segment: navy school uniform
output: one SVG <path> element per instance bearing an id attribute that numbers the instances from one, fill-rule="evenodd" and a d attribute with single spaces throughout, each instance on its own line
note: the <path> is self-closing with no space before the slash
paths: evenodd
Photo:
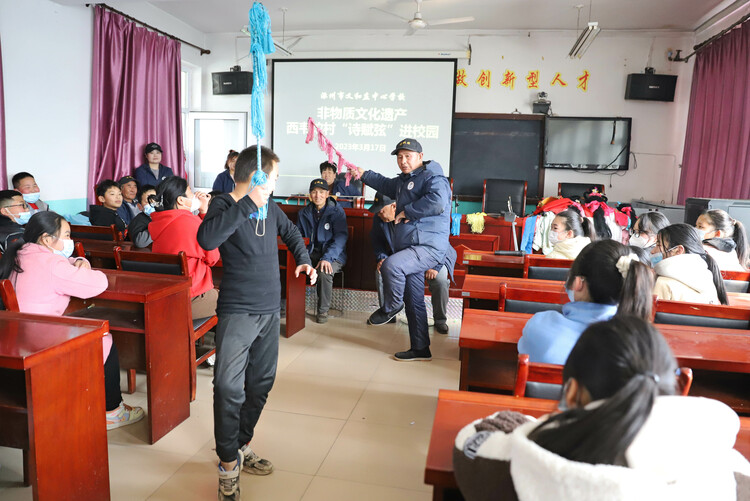
<path id="1" fill-rule="evenodd" d="M 159 166 L 158 175 L 158 179 L 154 175 L 149 165 L 146 163 L 138 167 L 134 172 L 134 176 L 139 187 L 142 186 L 149 185 L 158 186 L 163 179 L 174 175 L 172 169 L 161 164 Z"/>
<path id="2" fill-rule="evenodd" d="M 233 191 L 235 186 L 235 183 L 229 171 L 226 169 L 217 176 L 213 184 L 212 191 L 219 191 L 223 193 L 229 193 Z"/>

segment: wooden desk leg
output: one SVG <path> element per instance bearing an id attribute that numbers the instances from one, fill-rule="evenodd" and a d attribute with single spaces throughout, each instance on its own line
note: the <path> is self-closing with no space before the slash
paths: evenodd
<path id="1" fill-rule="evenodd" d="M 149 301 L 144 305 L 145 325 L 146 368 L 148 395 L 149 440 L 153 444 L 179 424 L 190 416 L 189 404 L 190 390 L 188 340 L 189 334 L 185 319 L 190 317 L 189 304 L 189 291 L 185 290 L 154 301 Z"/>
<path id="2" fill-rule="evenodd" d="M 296 267 L 296 263 L 291 252 L 286 251 L 286 277 L 285 281 L 286 285 L 286 328 L 285 337 L 289 337 L 305 328 L 305 307 L 306 279 L 304 274 L 299 277 L 294 277 L 294 271 Z"/>
<path id="3" fill-rule="evenodd" d="M 95 339 L 90 343 L 75 348 L 61 356 L 51 358 L 26 371 L 29 439 L 30 443 L 29 464 L 34 500 L 110 500 L 107 438 L 106 431 L 104 378 L 101 340 Z"/>
<path id="4" fill-rule="evenodd" d="M 469 360 L 470 350 L 466 348 L 460 348 L 460 373 L 459 390 L 464 391 L 468 391 L 468 374 Z"/>

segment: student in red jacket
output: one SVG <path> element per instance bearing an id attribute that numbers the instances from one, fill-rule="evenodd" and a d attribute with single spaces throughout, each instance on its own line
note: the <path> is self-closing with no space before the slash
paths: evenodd
<path id="1" fill-rule="evenodd" d="M 176 254 L 182 251 L 186 252 L 189 271 L 192 282 L 191 290 L 193 319 L 209 317 L 215 314 L 218 294 L 213 284 L 211 267 L 219 261 L 220 254 L 218 249 L 207 251 L 199 246 L 197 240 L 197 231 L 207 210 L 210 197 L 202 192 L 193 193 L 184 178 L 172 176 L 163 180 L 158 186 L 156 196 L 156 212 L 152 213 L 148 228 L 153 240 L 152 250 L 157 253 Z M 196 210 L 200 215 L 194 215 Z"/>

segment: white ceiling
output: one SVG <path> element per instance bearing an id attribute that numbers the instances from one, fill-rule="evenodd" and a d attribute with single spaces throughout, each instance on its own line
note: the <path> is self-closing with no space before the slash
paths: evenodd
<path id="1" fill-rule="evenodd" d="M 581 23 L 588 21 L 589 0 L 424 0 L 422 10 L 425 20 L 469 16 L 474 16 L 476 21 L 438 27 L 442 29 L 473 30 L 554 30 L 575 28 L 577 15 L 576 4 L 586 4 L 581 13 Z M 290 32 L 342 29 L 397 29 L 405 27 L 399 19 L 370 9 L 376 7 L 393 12 L 410 19 L 417 8 L 414 0 L 264 0 L 264 4 L 271 17 L 273 32 L 280 35 L 282 28 L 282 8 L 286 8 L 286 30 Z M 728 0 L 593 0 L 592 17 L 604 30 L 669 30 L 692 31 L 711 13 Z M 235 32 L 246 23 L 251 0 L 148 0 L 152 4 L 204 33 Z"/>

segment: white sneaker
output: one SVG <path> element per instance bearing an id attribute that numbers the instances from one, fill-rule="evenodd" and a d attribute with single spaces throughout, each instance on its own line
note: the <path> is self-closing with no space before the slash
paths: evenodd
<path id="1" fill-rule="evenodd" d="M 120 406 L 114 410 L 106 413 L 106 422 L 107 430 L 110 430 L 135 423 L 143 419 L 145 413 L 141 407 L 131 407 L 121 402 Z"/>
<path id="2" fill-rule="evenodd" d="M 249 444 L 245 444 L 239 451 L 243 458 L 243 471 L 256 475 L 260 475 L 262 476 L 267 475 L 273 472 L 274 468 L 272 463 L 266 459 L 261 458 L 250 448 Z"/>
<path id="3" fill-rule="evenodd" d="M 217 355 L 213 354 L 207 358 L 206 361 L 207 364 L 212 367 L 215 365 L 216 356 Z"/>
<path id="4" fill-rule="evenodd" d="M 221 465 L 221 461 L 219 462 L 218 469 L 219 482 L 218 489 L 218 501 L 240 501 L 240 473 L 242 469 L 244 457 L 242 454 L 238 454 L 238 462 L 233 470 L 227 472 Z"/>

